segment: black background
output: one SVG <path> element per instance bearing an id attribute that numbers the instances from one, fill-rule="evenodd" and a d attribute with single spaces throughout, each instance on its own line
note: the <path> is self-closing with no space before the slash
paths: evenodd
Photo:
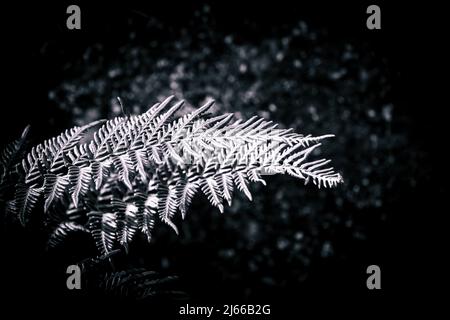
<path id="1" fill-rule="evenodd" d="M 77 59 L 88 45 L 100 41 L 112 50 L 126 41 L 127 29 L 126 16 L 131 9 L 153 15 L 179 29 L 187 23 L 198 4 L 185 2 L 175 3 L 141 4 L 128 1 L 124 4 L 103 2 L 95 5 L 87 1 L 77 1 L 82 9 L 82 31 L 70 31 L 65 28 L 67 3 L 2 4 L 2 55 L 1 62 L 2 82 L 1 141 L 6 142 L 17 136 L 26 124 L 31 123 L 36 137 L 48 137 L 70 125 L 70 116 L 48 102 L 48 91 L 64 79 L 64 74 L 59 67 L 65 61 Z M 436 33 L 434 27 L 440 10 L 432 6 L 415 6 L 404 3 L 378 3 L 382 9 L 382 30 L 370 31 L 365 28 L 367 2 L 339 4 L 319 1 L 299 2 L 226 2 L 211 4 L 217 23 L 222 30 L 249 32 L 245 25 L 249 20 L 256 24 L 262 35 L 276 25 L 302 18 L 312 25 L 324 27 L 339 39 L 363 40 L 371 43 L 374 50 L 388 59 L 396 77 L 392 78 L 393 94 L 392 99 L 403 114 L 407 114 L 412 120 L 405 130 L 411 133 L 410 138 L 430 155 L 430 162 L 423 165 L 439 164 L 431 154 L 437 139 L 433 139 L 445 118 L 439 116 L 442 106 L 431 102 L 432 97 L 422 98 L 420 94 L 425 90 L 426 83 L 433 88 L 437 78 L 428 76 L 429 69 L 435 69 L 429 57 Z M 386 228 L 362 247 L 355 247 L 350 250 L 355 253 L 349 260 L 318 264 L 303 286 L 281 294 L 284 301 L 278 301 L 274 293 L 267 302 L 263 297 L 253 303 L 271 303 L 274 314 L 291 311 L 298 314 L 312 302 L 324 308 L 334 302 L 339 303 L 341 310 L 348 311 L 363 306 L 372 310 L 400 304 L 400 297 L 419 297 L 422 293 L 420 283 L 431 281 L 421 277 L 422 265 L 436 263 L 429 255 L 431 249 L 425 243 L 428 222 L 439 212 L 435 199 L 440 199 L 444 192 L 443 186 L 430 179 L 411 191 L 398 190 L 400 200 L 390 210 L 397 213 Z M 21 243 L 13 245 L 3 238 L 2 277 L 1 289 L 3 293 L 2 305 L 32 305 L 36 308 L 49 312 L 58 305 L 68 307 L 89 303 L 79 297 L 52 292 L 60 285 L 46 283 L 53 269 L 40 265 L 40 255 L 33 250 L 33 234 Z M 369 292 L 365 287 L 365 265 L 378 263 L 383 269 L 383 290 Z M 49 42 L 60 46 L 63 53 L 53 56 L 42 54 Z M 240 303 L 232 300 L 234 287 L 220 296 L 225 300 L 214 303 Z M 56 114 L 59 121 L 50 127 L 44 120 Z M 423 225 L 416 230 L 416 223 Z M 19 307 L 18 312 L 28 311 Z M 109 308 L 120 308 L 116 305 Z"/>

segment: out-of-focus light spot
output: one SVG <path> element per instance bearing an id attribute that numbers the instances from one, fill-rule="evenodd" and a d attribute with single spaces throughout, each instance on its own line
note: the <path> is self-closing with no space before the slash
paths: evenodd
<path id="1" fill-rule="evenodd" d="M 390 104 L 383 106 L 382 113 L 383 118 L 388 122 L 391 122 L 392 118 L 392 112 L 393 106 Z"/>
<path id="2" fill-rule="evenodd" d="M 278 239 L 277 243 L 277 247 L 279 250 L 283 250 L 287 248 L 289 245 L 290 244 L 288 240 L 284 238 L 279 238 L 281 239 Z"/>
<path id="3" fill-rule="evenodd" d="M 326 241 L 323 245 L 321 251 L 321 256 L 325 258 L 329 257 L 333 254 L 333 250 L 332 246 L 330 242 Z"/>

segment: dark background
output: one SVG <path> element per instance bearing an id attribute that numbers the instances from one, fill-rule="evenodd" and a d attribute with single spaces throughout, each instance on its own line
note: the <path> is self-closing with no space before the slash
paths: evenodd
<path id="1" fill-rule="evenodd" d="M 181 285 L 191 296 L 191 303 L 271 303 L 275 313 L 281 310 L 297 311 L 313 302 L 325 305 L 341 301 L 344 310 L 363 304 L 381 306 L 395 304 L 399 295 L 419 293 L 417 277 L 420 261 L 430 261 L 423 237 L 427 222 L 433 215 L 444 188 L 432 179 L 434 134 L 440 127 L 439 108 L 418 96 L 425 85 L 422 72 L 429 69 L 427 52 L 434 35 L 425 17 L 438 11 L 435 7 L 419 8 L 399 3 L 395 5 L 381 2 L 382 30 L 367 30 L 365 26 L 367 2 L 345 4 L 272 2 L 162 3 L 146 5 L 131 2 L 95 5 L 81 0 L 82 31 L 70 31 L 65 28 L 67 4 L 9 4 L 2 7 L 2 45 L 3 105 L 0 130 L 2 143 L 14 139 L 28 123 L 32 125 L 32 136 L 38 143 L 70 126 L 117 115 L 115 97 L 119 95 L 131 112 L 141 112 L 150 104 L 172 93 L 196 107 L 209 96 L 217 101 L 216 113 L 237 112 L 244 118 L 257 114 L 306 134 L 336 133 L 337 138 L 324 144 L 323 149 L 344 177 L 346 183 L 334 190 L 318 191 L 288 177 L 270 177 L 268 188 L 254 187 L 255 200 L 251 204 L 241 197 L 221 216 L 201 199 L 197 199 L 178 239 L 163 227 L 154 244 L 132 251 L 130 260 L 148 268 L 181 276 Z M 25 301 L 37 305 L 90 301 L 88 296 L 64 290 L 64 274 L 58 255 L 69 261 L 77 254 L 59 253 L 50 256 L 42 251 L 44 236 L 37 231 L 25 231 L 16 226 L 3 226 L 2 290 L 11 302 Z M 382 291 L 369 291 L 365 286 L 365 268 L 371 264 L 380 265 L 382 272 Z M 416 221 L 424 226 L 415 230 Z"/>

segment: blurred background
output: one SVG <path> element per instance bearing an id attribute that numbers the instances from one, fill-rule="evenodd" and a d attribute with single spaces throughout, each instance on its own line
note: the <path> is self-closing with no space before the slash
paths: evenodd
<path id="1" fill-rule="evenodd" d="M 367 3 L 341 5 L 322 3 L 249 3 L 192 2 L 143 5 L 134 3 L 93 5 L 80 0 L 82 30 L 69 31 L 65 25 L 67 4 L 61 3 L 46 7 L 37 4 L 21 11 L 11 6 L 7 29 L 4 68 L 8 83 L 3 96 L 17 97 L 7 104 L 8 121 L 2 124 L 1 142 L 13 140 L 27 124 L 31 124 L 31 136 L 37 143 L 72 126 L 121 115 L 117 97 L 121 98 L 127 113 L 138 114 L 170 94 L 186 101 L 186 112 L 210 99 L 215 99 L 214 114 L 233 112 L 236 118 L 245 119 L 257 115 L 300 133 L 317 135 L 331 133 L 337 136 L 324 142 L 320 152 L 333 160 L 333 165 L 344 177 L 345 183 L 332 190 L 319 190 L 287 176 L 270 176 L 267 187 L 252 185 L 253 203 L 238 195 L 222 216 L 201 197 L 197 197 L 186 220 L 181 223 L 178 237 L 161 224 L 151 246 L 130 248 L 130 264 L 180 276 L 183 288 L 193 301 L 229 302 L 233 301 L 286 302 L 306 297 L 361 298 L 367 297 L 381 299 L 392 293 L 399 282 L 393 280 L 401 267 L 394 262 L 408 250 L 408 219 L 415 219 L 412 212 L 427 207 L 423 199 L 431 185 L 430 155 L 423 132 L 422 115 L 404 86 L 408 80 L 402 41 L 406 39 L 402 28 L 395 23 L 400 9 L 382 4 L 382 30 L 372 31 L 365 29 Z M 56 283 L 53 263 L 58 259 L 42 252 L 39 232 L 27 233 L 19 228 L 5 227 L 4 253 L 12 257 L 7 264 L 9 289 L 24 297 L 56 295 L 43 287 L 63 289 Z M 369 292 L 365 286 L 367 265 L 378 264 L 382 271 L 382 293 Z M 30 268 L 30 264 L 37 268 L 42 276 L 31 279 L 19 276 Z"/>

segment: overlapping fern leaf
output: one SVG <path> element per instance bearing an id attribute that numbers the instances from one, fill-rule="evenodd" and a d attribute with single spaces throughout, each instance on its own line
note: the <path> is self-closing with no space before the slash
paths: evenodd
<path id="1" fill-rule="evenodd" d="M 341 175 L 328 166 L 328 160 L 322 159 L 310 161 L 308 156 L 321 145 L 320 141 L 333 135 L 325 135 L 316 137 L 297 134 L 288 129 L 279 129 L 272 122 L 255 117 L 245 121 L 233 121 L 231 113 L 213 117 L 206 113 L 213 104 L 212 100 L 198 109 L 178 118 L 173 116 L 183 105 L 182 101 L 171 105 L 172 96 L 140 115 L 119 117 L 105 122 L 99 121 L 86 126 L 73 128 L 32 148 L 20 162 L 11 171 L 9 162 L 2 160 L 2 182 L 5 175 L 13 175 L 15 192 L 6 207 L 25 225 L 34 211 L 44 211 L 47 225 L 53 228 L 50 244 L 54 244 L 71 232 L 90 232 L 102 256 L 119 247 L 127 247 L 136 235 L 144 234 L 150 242 L 156 221 L 162 221 L 179 233 L 173 218 L 179 213 L 184 219 L 194 196 L 198 193 L 203 193 L 211 204 L 223 212 L 225 204 L 231 204 L 235 188 L 252 200 L 250 182 L 265 183 L 263 176 L 267 174 L 287 174 L 322 187 L 332 187 L 343 181 Z"/>
<path id="2" fill-rule="evenodd" d="M 102 293 L 109 297 L 124 298 L 130 298 L 136 300 L 149 300 L 157 298 L 160 299 L 164 297 L 173 300 L 183 300 L 187 299 L 187 295 L 182 291 L 176 289 L 177 277 L 173 276 L 163 276 L 153 271 L 149 271 L 142 268 L 137 268 L 123 271 L 119 271 L 103 274 L 101 279 L 95 279 L 94 283 L 91 287 L 96 289 L 98 291 L 103 291 Z"/>

